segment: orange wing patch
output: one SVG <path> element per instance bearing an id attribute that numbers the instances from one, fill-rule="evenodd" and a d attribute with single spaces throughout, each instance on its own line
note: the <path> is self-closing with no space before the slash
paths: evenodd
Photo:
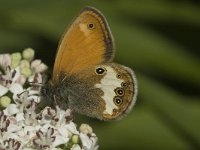
<path id="1" fill-rule="evenodd" d="M 72 74 L 84 69 L 84 68 L 111 61 L 113 57 L 113 53 L 114 47 L 111 33 L 105 19 L 102 14 L 93 8 L 85 8 L 82 12 L 77 18 L 66 33 L 61 40 L 56 57 L 54 67 L 53 76 L 53 80 L 56 81 L 59 72 L 65 72 L 69 74 Z"/>

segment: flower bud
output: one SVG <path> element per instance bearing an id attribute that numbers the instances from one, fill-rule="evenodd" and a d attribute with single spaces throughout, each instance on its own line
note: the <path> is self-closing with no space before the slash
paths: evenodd
<path id="1" fill-rule="evenodd" d="M 28 48 L 24 50 L 22 54 L 23 58 L 29 61 L 32 61 L 34 57 L 35 53 L 33 49 L 32 48 Z"/>
<path id="2" fill-rule="evenodd" d="M 16 68 L 19 64 L 21 59 L 21 54 L 18 52 L 11 54 L 11 59 L 12 63 L 11 61 L 11 66 L 12 68 Z"/>
<path id="3" fill-rule="evenodd" d="M 76 144 L 79 143 L 79 136 L 75 134 L 75 135 L 72 136 L 72 143 Z"/>
<path id="4" fill-rule="evenodd" d="M 79 127 L 80 132 L 84 133 L 85 134 L 92 134 L 93 133 L 93 129 L 87 124 L 81 124 L 80 129 Z"/>
<path id="5" fill-rule="evenodd" d="M 24 76 L 29 77 L 31 76 L 32 72 L 30 68 L 29 67 L 25 67 L 21 69 L 21 72 Z"/>
<path id="6" fill-rule="evenodd" d="M 4 96 L 0 98 L 0 106 L 4 107 L 4 108 L 8 106 L 11 102 L 11 98 L 7 96 Z"/>

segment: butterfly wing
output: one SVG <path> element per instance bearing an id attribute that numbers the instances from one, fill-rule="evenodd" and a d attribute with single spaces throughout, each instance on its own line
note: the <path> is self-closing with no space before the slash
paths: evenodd
<path id="1" fill-rule="evenodd" d="M 72 74 L 81 70 L 87 67 L 102 63 L 109 62 L 113 59 L 113 54 L 114 48 L 112 35 L 106 20 L 104 16 L 98 11 L 94 8 L 86 7 L 75 20 L 71 26 L 65 34 L 61 40 L 57 53 L 54 65 L 53 78 L 55 80 L 60 72 L 65 72 L 69 74 Z"/>
<path id="2" fill-rule="evenodd" d="M 76 79 L 69 79 L 72 81 L 70 89 L 72 90 L 70 94 L 69 103 L 70 107 L 75 108 L 75 111 L 87 115 L 91 117 L 95 117 L 102 120 L 114 120 L 118 119 L 122 117 L 130 111 L 135 103 L 137 94 L 137 82 L 134 73 L 130 68 L 114 63 L 107 63 L 93 66 L 86 69 L 82 71 L 78 74 L 74 74 Z"/>
<path id="3" fill-rule="evenodd" d="M 95 87 L 100 89 L 105 93 L 101 96 L 100 96 L 103 101 L 105 101 L 105 109 L 103 112 L 103 116 L 104 120 L 114 120 L 122 118 L 122 117 L 130 112 L 136 101 L 137 91 L 137 81 L 134 73 L 133 70 L 128 67 L 126 67 L 122 65 L 114 63 L 111 63 L 101 67 L 105 67 L 106 71 L 105 75 L 104 76 L 100 81 L 100 83 L 96 84 Z"/>
<path id="4" fill-rule="evenodd" d="M 69 29 L 64 35 L 59 45 L 55 61 L 53 73 L 53 82 L 48 82 L 49 88 L 44 85 L 43 91 L 44 95 L 48 95 L 48 100 L 51 99 L 59 105 L 66 107 L 62 104 L 66 103 L 68 107 L 76 111 L 89 116 L 104 120 L 115 120 L 122 117 L 130 111 L 135 103 L 137 94 L 137 82 L 134 73 L 130 68 L 114 63 L 109 63 L 113 60 L 114 50 L 113 39 L 109 28 L 105 19 L 102 14 L 95 9 L 89 7 L 84 9 L 75 20 Z M 48 94 L 44 91 L 50 91 Z M 59 103 L 54 101 L 58 99 Z"/>

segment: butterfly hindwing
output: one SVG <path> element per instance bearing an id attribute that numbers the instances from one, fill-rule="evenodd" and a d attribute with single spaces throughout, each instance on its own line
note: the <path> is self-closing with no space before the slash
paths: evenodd
<path id="1" fill-rule="evenodd" d="M 130 68 L 114 63 L 105 63 L 107 64 L 102 64 L 89 67 L 76 74 L 75 73 L 75 78 L 73 84 L 72 82 L 70 87 L 73 97 L 71 97 L 70 104 L 72 108 L 78 108 L 76 111 L 89 116 L 98 118 L 104 120 L 114 120 L 118 119 L 129 112 L 133 106 L 136 100 L 137 90 L 137 82 L 134 73 Z"/>

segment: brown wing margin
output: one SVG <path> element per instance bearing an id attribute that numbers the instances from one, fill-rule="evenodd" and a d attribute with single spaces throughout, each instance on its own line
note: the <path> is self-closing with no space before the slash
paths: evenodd
<path id="1" fill-rule="evenodd" d="M 108 31 L 106 36 L 106 34 L 104 34 L 104 40 L 105 38 L 104 42 L 105 42 L 107 46 L 106 48 L 105 59 L 106 57 L 105 62 L 111 62 L 109 61 L 113 60 L 115 51 L 115 48 L 114 39 L 111 32 L 110 28 L 104 15 L 98 10 L 93 7 L 89 6 L 87 6 L 87 7 L 83 9 L 80 13 L 84 12 L 85 10 L 95 12 L 93 13 L 98 14 L 98 18 L 99 16 L 103 22 L 104 26 L 104 29 L 101 30 L 105 30 Z"/>

